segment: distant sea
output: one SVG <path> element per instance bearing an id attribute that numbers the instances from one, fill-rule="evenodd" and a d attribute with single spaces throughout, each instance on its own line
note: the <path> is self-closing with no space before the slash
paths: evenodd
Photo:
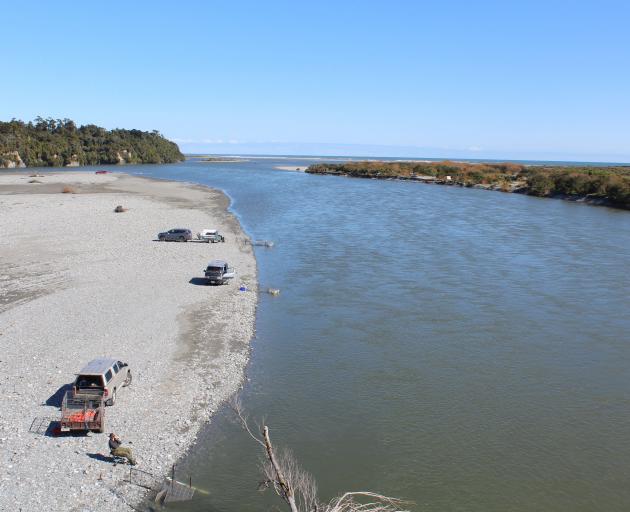
<path id="1" fill-rule="evenodd" d="M 481 163 L 500 163 L 505 162 L 516 163 L 526 165 L 549 166 L 594 166 L 598 167 L 615 166 L 626 166 L 630 167 L 630 163 L 618 162 L 567 161 L 541 160 L 485 159 L 447 158 L 392 157 L 356 156 L 339 156 L 331 155 L 327 156 L 317 155 L 274 155 L 240 154 L 191 153 L 184 156 L 194 158 L 202 156 L 212 156 L 239 159 L 246 159 L 251 158 L 265 160 L 282 160 L 328 162 L 367 161 L 416 161 L 421 162 L 425 161 L 434 162 L 438 162 L 447 160 L 460 162 Z"/>

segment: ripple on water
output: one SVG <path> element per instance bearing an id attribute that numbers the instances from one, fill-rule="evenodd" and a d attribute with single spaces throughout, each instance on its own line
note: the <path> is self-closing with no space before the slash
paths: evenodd
<path id="1" fill-rule="evenodd" d="M 389 181 L 358 180 L 273 171 L 278 162 L 253 160 L 244 164 L 146 167 L 143 172 L 208 184 L 228 191 L 233 208 L 252 237 L 276 241 L 273 250 L 258 249 L 260 281 L 282 290 L 280 297 L 261 296 L 250 378 L 242 399 L 254 417 L 266 415 L 276 441 L 294 449 L 304 466 L 316 474 L 323 499 L 346 489 L 370 489 L 415 500 L 417 510 L 518 511 L 628 510 L 630 491 L 625 478 L 630 451 L 630 393 L 626 374 L 630 363 L 630 277 L 630 213 L 585 205 L 492 192 Z M 194 454 L 184 464 L 211 493 L 177 510 L 267 510 L 275 501 L 257 494 L 256 447 L 224 418 L 218 418 L 204 435 Z"/>

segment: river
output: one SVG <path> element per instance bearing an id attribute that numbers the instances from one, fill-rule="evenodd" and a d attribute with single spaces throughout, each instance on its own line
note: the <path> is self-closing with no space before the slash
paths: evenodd
<path id="1" fill-rule="evenodd" d="M 247 383 L 242 394 L 243 405 L 254 420 L 265 417 L 276 445 L 290 447 L 303 466 L 316 476 L 322 501 L 348 490 L 370 490 L 411 500 L 418 511 L 625 511 L 630 509 L 630 212 L 563 201 L 486 191 L 406 182 L 352 179 L 277 170 L 275 166 L 309 165 L 305 160 L 259 158 L 239 163 L 203 163 L 193 159 L 178 165 L 124 167 L 127 172 L 204 184 L 224 190 L 232 200 L 231 208 L 252 238 L 273 240 L 274 248 L 256 248 L 261 288 L 280 288 L 280 296 L 261 295 Z M 240 512 L 268 510 L 281 504 L 271 491 L 258 492 L 260 448 L 222 411 L 200 435 L 199 441 L 178 469 L 181 476 L 193 474 L 193 484 L 206 491 L 187 503 L 169 506 L 169 510 Z"/>

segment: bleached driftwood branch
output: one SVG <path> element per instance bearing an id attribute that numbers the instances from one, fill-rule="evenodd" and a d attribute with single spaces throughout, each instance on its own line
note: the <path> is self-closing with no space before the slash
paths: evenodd
<path id="1" fill-rule="evenodd" d="M 406 504 L 402 500 L 367 491 L 348 492 L 326 504 L 322 504 L 318 501 L 316 483 L 311 474 L 302 469 L 296 459 L 290 451 L 286 449 L 276 453 L 269 434 L 269 429 L 266 425 L 262 426 L 260 437 L 251 430 L 241 404 L 238 400 L 233 400 L 231 406 L 244 430 L 264 449 L 265 458 L 262 467 L 262 471 L 265 479 L 263 483 L 266 487 L 271 486 L 279 497 L 287 504 L 292 512 L 405 512 L 401 507 Z"/>

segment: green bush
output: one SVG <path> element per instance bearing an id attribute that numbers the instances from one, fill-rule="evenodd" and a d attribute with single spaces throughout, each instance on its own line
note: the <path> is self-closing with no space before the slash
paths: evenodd
<path id="1" fill-rule="evenodd" d="M 527 166 L 510 162 L 502 163 L 477 163 L 444 161 L 440 162 L 398 162 L 367 161 L 363 162 L 349 162 L 341 164 L 317 164 L 309 167 L 306 172 L 318 174 L 341 174 L 359 177 L 398 178 L 407 179 L 416 176 L 433 176 L 441 180 L 450 175 L 453 183 L 468 186 L 479 184 L 494 185 L 503 190 L 510 190 L 512 184 L 530 195 L 543 196 L 563 195 L 578 197 L 587 196 L 604 199 L 616 206 L 630 209 L 630 166 L 591 167 L 551 166 Z"/>

